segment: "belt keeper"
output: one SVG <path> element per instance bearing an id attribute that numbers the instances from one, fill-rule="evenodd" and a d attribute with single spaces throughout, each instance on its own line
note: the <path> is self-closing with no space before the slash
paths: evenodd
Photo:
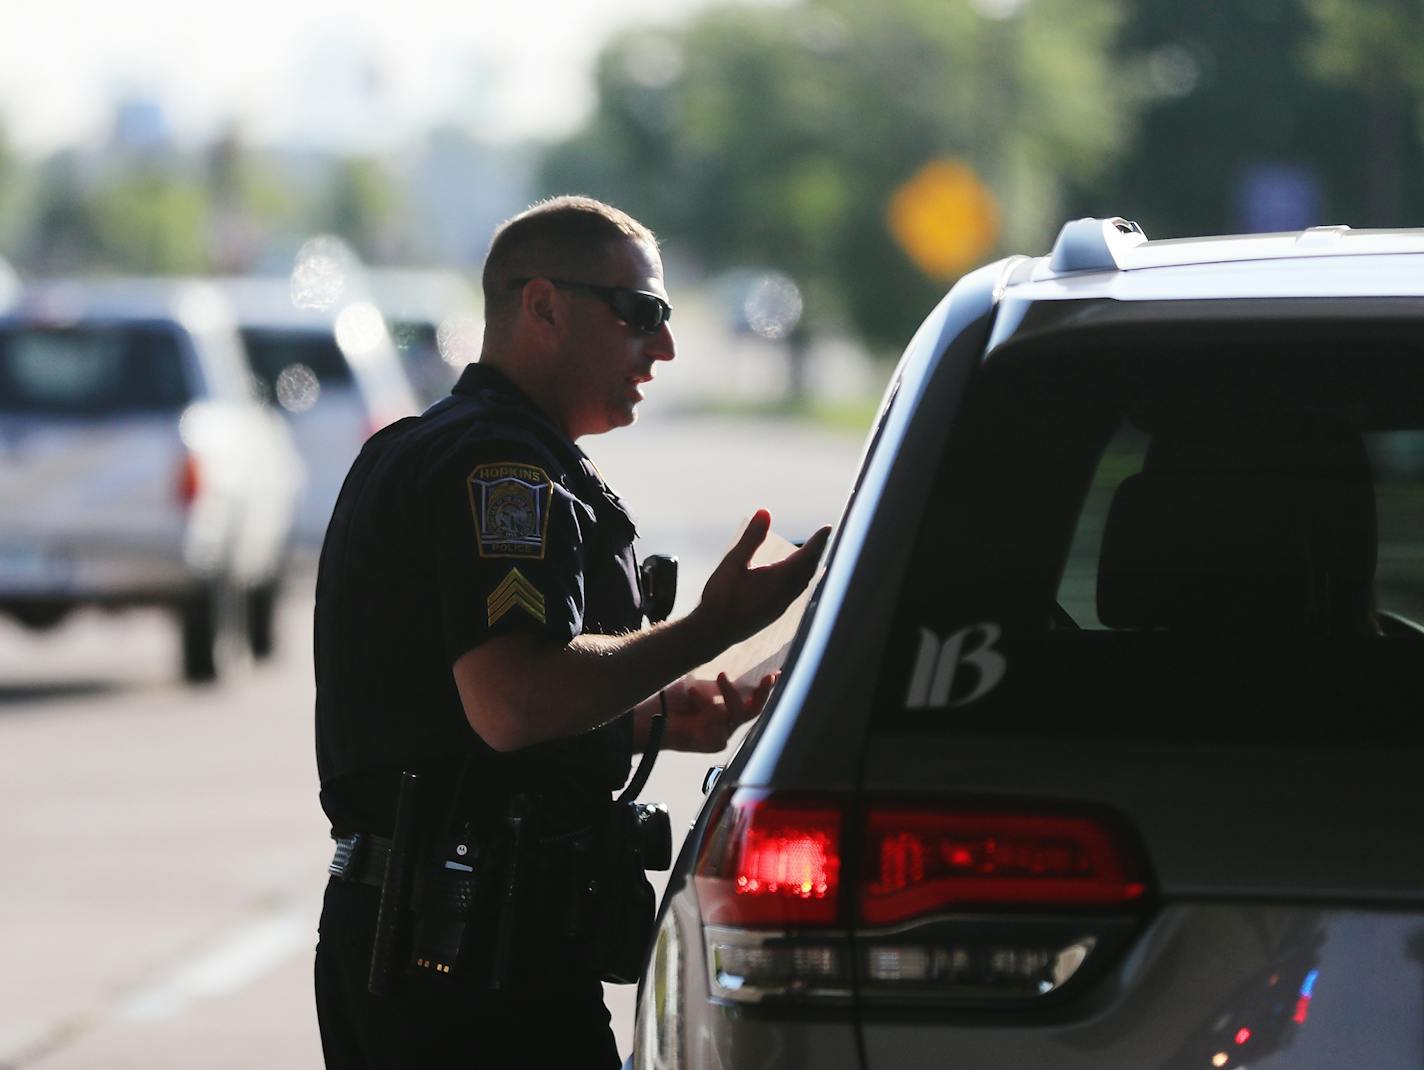
<path id="1" fill-rule="evenodd" d="M 328 873 L 340 879 L 350 879 L 358 870 L 364 856 L 367 839 L 365 833 L 357 833 L 350 836 L 337 839 L 333 858 L 328 867 Z"/>

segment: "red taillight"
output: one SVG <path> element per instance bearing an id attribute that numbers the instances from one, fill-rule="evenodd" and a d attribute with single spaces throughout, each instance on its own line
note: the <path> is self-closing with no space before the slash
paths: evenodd
<path id="1" fill-rule="evenodd" d="M 911 803 L 874 796 L 856 807 L 847 799 L 788 795 L 744 788 L 736 790 L 708 826 L 694 878 L 702 914 L 710 990 L 718 999 L 750 1003 L 766 998 L 846 1000 L 857 987 L 863 998 L 890 1003 L 905 999 L 943 1001 L 1034 1001 L 1063 988 L 1089 960 L 1105 963 L 1130 936 L 1146 897 L 1145 866 L 1132 838 L 1108 814 L 1051 807 L 1014 809 L 949 801 Z M 852 864 L 858 880 L 843 881 L 842 852 L 847 845 L 862 849 Z"/>
<path id="2" fill-rule="evenodd" d="M 735 792 L 705 842 L 696 873 L 696 886 L 707 924 L 772 928 L 833 924 L 839 916 L 842 812 L 839 806 L 825 801 L 779 796 L 744 789 Z"/>
<path id="3" fill-rule="evenodd" d="M 178 476 L 176 494 L 178 502 L 185 507 L 192 505 L 199 493 L 200 487 L 200 474 L 198 462 L 192 454 L 185 454 Z"/>
<path id="4" fill-rule="evenodd" d="M 1096 817 L 1033 813 L 876 806 L 866 821 L 866 880 L 859 897 L 860 916 L 867 925 L 888 925 L 939 911 L 1032 905 L 1071 907 L 1122 907 L 1141 899 L 1147 891 L 1143 869 L 1114 828 Z"/>

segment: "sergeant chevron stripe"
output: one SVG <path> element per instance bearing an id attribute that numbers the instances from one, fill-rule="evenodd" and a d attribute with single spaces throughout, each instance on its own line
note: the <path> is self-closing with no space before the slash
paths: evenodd
<path id="1" fill-rule="evenodd" d="M 541 592 L 516 568 L 512 569 L 487 600 L 488 614 L 488 625 L 492 626 L 510 610 L 517 606 L 525 610 L 529 615 L 542 624 L 546 622 L 545 601 Z"/>

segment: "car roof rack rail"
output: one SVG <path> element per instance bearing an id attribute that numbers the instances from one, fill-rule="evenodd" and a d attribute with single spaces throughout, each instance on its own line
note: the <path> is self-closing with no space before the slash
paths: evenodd
<path id="1" fill-rule="evenodd" d="M 1139 224 L 1120 217 L 1102 218 L 1082 218 L 1070 221 L 1063 226 L 1054 244 L 1050 257 L 1050 268 L 1056 273 L 1095 270 L 1093 271 L 1120 270 L 1123 266 L 1121 254 L 1147 240 Z"/>

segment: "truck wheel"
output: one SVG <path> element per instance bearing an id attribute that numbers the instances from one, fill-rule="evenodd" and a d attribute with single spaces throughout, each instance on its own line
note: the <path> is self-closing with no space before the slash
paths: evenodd
<path id="1" fill-rule="evenodd" d="M 248 644 L 255 659 L 263 660 L 271 656 L 274 649 L 275 627 L 275 612 L 277 600 L 277 583 L 273 581 L 256 587 L 247 592 L 246 625 Z"/>
<path id="2" fill-rule="evenodd" d="M 215 582 L 180 606 L 180 622 L 183 678 L 189 683 L 206 683 L 214 681 L 237 660 L 244 635 L 245 600 L 227 583 Z"/>
<path id="3" fill-rule="evenodd" d="M 218 600 L 211 591 L 192 598 L 181 607 L 180 616 L 183 678 L 190 683 L 212 682 L 217 676 L 218 615 L 216 604 Z"/>

